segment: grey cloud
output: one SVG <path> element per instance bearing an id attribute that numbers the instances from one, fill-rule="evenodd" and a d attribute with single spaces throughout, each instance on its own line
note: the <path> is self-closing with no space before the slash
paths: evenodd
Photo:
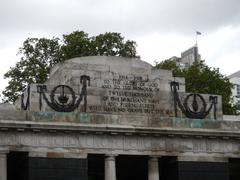
<path id="1" fill-rule="evenodd" d="M 76 29 L 81 29 L 91 34 L 109 31 L 116 31 L 133 36 L 137 36 L 146 33 L 156 32 L 161 33 L 171 32 L 188 34 L 196 29 L 204 31 L 210 31 L 222 26 L 231 24 L 236 25 L 240 24 L 240 12 L 238 9 L 240 6 L 240 0 L 200 0 L 196 1 L 190 0 L 100 0 L 43 0 L 3 0 L 1 3 L 0 12 L 1 34 L 9 34 L 9 36 L 13 33 L 31 32 L 36 31 L 61 33 L 71 32 Z"/>

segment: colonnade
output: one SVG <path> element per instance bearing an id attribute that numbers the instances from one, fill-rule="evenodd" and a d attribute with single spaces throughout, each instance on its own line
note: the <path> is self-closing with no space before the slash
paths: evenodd
<path id="1" fill-rule="evenodd" d="M 116 174 L 116 155 L 106 155 L 105 158 L 105 180 L 115 180 L 117 179 Z M 148 158 L 148 180 L 159 180 L 159 172 L 158 161 L 158 157 L 152 156 Z M 7 180 L 7 153 L 0 153 L 0 180 Z"/>
<path id="2" fill-rule="evenodd" d="M 190 169 L 189 172 L 190 172 L 194 175 L 198 174 L 202 176 L 203 177 L 207 177 L 208 175 L 212 175 L 210 171 L 210 173 L 207 173 L 203 170 L 209 167 L 211 171 L 214 167 L 216 172 L 213 172 L 219 176 L 219 177 L 225 175 L 222 179 L 228 179 L 229 174 L 228 173 L 228 165 L 225 163 L 228 163 L 226 158 L 213 158 L 209 157 L 208 159 L 201 158 L 207 162 L 202 161 L 202 162 L 197 161 L 200 159 L 194 159 L 193 157 L 189 158 L 185 157 L 178 157 L 177 161 L 180 162 L 179 167 L 183 167 L 188 166 L 189 168 L 189 162 L 191 165 L 191 163 L 196 166 L 196 162 L 198 167 L 199 167 L 198 171 L 193 170 L 195 169 Z M 116 160 L 118 155 L 114 154 L 107 154 L 105 155 L 104 164 L 104 174 L 105 180 L 117 180 L 117 171 Z M 147 162 L 147 167 L 148 171 L 147 176 L 148 176 L 148 180 L 160 180 L 160 173 L 162 173 L 163 172 L 159 172 L 161 168 L 159 168 L 159 160 L 160 156 L 149 156 Z M 0 180 L 7 180 L 7 162 L 8 152 L 1 152 L 0 150 Z M 65 156 L 64 158 L 79 158 L 80 155 L 77 154 L 76 156 L 68 156 L 70 157 Z M 230 171 L 234 176 L 239 177 L 239 176 L 235 170 Z M 87 153 L 86 155 L 81 157 L 81 159 L 85 159 L 87 162 Z M 184 177 L 187 175 L 181 172 L 181 176 Z M 233 165 L 238 165 L 238 167 L 240 167 L 239 162 L 238 162 Z M 211 166 L 209 166 L 209 162 L 212 162 Z M 221 171 L 226 171 L 225 174 Z M 86 170 L 88 169 L 86 166 Z"/>
<path id="3" fill-rule="evenodd" d="M 115 180 L 117 179 L 116 174 L 116 155 L 107 155 L 105 158 L 105 180 Z M 158 157 L 154 156 L 150 156 L 148 160 L 148 180 L 159 180 L 159 172 Z"/>

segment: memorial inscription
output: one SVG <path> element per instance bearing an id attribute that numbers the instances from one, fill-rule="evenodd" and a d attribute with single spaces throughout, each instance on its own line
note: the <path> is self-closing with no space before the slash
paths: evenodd
<path id="1" fill-rule="evenodd" d="M 120 75 L 117 77 L 119 78 L 107 79 L 102 80 L 101 87 L 107 91 L 106 95 L 101 97 L 102 105 L 100 106 L 96 106 L 89 105 L 89 110 L 92 111 L 96 110 L 105 112 L 109 112 L 140 113 L 158 113 L 160 112 L 157 106 L 161 103 L 155 96 L 159 91 L 159 83 L 151 81 L 146 77 L 129 75 L 128 76 Z"/>
<path id="2" fill-rule="evenodd" d="M 121 61 L 107 57 L 100 61 L 101 57 L 97 57 L 94 61 L 81 59 L 68 61 L 54 70 L 46 84 L 32 85 L 28 103 L 27 96 L 23 96 L 22 101 L 22 108 L 31 111 L 46 111 L 69 112 L 88 113 L 94 116 L 90 119 L 94 122 L 102 117 L 101 122 L 107 122 L 111 115 L 116 115 L 114 121 L 123 121 L 126 119 L 125 115 L 128 116 L 128 121 L 132 123 L 134 122 L 138 123 L 137 119 L 144 117 L 145 126 L 147 121 L 151 124 L 152 123 L 160 125 L 166 124 L 170 125 L 169 123 L 174 115 L 178 118 L 209 119 L 222 119 L 221 106 L 221 97 L 214 95 L 204 95 L 193 93 L 185 93 L 185 83 L 183 78 L 174 78 L 170 71 L 155 69 L 150 65 L 139 60 L 130 59 Z M 78 123 L 78 118 L 74 117 Z M 93 115 L 97 112 L 97 116 Z M 26 91 L 25 95 L 29 94 Z M 28 104 L 32 105 L 27 107 Z"/>

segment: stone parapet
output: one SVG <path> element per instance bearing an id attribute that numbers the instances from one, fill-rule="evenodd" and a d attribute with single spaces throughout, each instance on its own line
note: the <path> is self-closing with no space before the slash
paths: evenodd
<path id="1" fill-rule="evenodd" d="M 171 71 L 155 69 L 149 64 L 138 59 L 134 59 L 114 57 L 106 57 L 97 56 L 93 57 L 84 57 L 68 60 L 56 66 L 52 71 L 48 80 L 45 84 L 31 84 L 24 93 L 19 104 L 19 108 L 26 110 L 33 111 L 47 112 L 51 111 L 64 112 L 74 112 L 104 114 L 108 114 L 117 116 L 126 115 L 129 121 L 137 119 L 141 116 L 145 116 L 149 118 L 153 117 L 174 117 L 185 118 L 183 117 L 217 120 L 222 120 L 221 97 L 214 95 L 187 93 L 185 91 L 185 82 L 184 78 L 173 77 Z"/>

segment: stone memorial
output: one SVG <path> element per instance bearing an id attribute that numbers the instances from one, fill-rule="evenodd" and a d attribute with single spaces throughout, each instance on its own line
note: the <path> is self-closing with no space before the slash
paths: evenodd
<path id="1" fill-rule="evenodd" d="M 229 120 L 222 113 L 222 107 L 221 96 L 206 94 L 198 94 L 185 91 L 185 78 L 173 77 L 171 71 L 155 69 L 149 64 L 139 59 L 99 56 L 91 56 L 71 59 L 59 64 L 52 68 L 48 81 L 43 84 L 30 84 L 19 98 L 14 105 L 0 105 L 0 180 L 26 179 L 31 180 L 49 179 L 54 180 L 62 179 L 117 180 L 128 180 L 132 179 L 147 180 L 173 180 L 182 179 L 187 180 L 196 177 L 207 180 L 214 179 L 226 180 L 239 178 L 240 162 L 239 121 Z M 16 163 L 22 163 L 21 168 L 17 167 Z"/>

